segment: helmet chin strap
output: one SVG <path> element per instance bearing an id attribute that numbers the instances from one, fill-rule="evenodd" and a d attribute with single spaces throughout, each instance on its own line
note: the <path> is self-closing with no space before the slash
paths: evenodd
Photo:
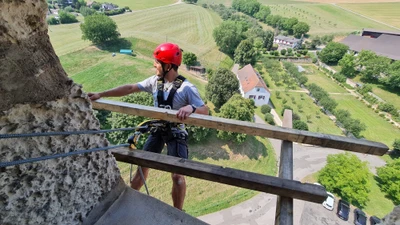
<path id="1" fill-rule="evenodd" d="M 166 71 L 165 72 L 164 66 L 165 64 L 161 62 L 162 68 L 162 73 L 163 71 L 162 77 L 162 81 L 164 84 L 165 80 L 165 78 L 166 74 L 172 69 L 170 69 Z"/>

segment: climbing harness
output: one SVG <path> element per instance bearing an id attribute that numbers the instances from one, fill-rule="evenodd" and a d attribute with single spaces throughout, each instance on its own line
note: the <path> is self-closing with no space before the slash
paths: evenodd
<path id="1" fill-rule="evenodd" d="M 165 80 L 162 78 L 157 80 L 157 91 L 158 89 L 157 95 L 158 108 L 163 108 L 172 109 L 173 107 L 173 99 L 176 92 L 181 86 L 182 84 L 186 79 L 186 78 L 180 75 L 173 81 L 173 83 L 172 88 L 166 100 L 164 100 L 164 90 Z"/>

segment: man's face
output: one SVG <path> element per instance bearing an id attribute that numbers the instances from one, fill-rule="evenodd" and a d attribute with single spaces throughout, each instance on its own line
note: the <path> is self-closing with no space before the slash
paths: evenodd
<path id="1" fill-rule="evenodd" d="M 163 73 L 162 65 L 159 61 L 155 59 L 153 65 L 156 70 L 156 74 L 158 77 L 162 77 Z"/>

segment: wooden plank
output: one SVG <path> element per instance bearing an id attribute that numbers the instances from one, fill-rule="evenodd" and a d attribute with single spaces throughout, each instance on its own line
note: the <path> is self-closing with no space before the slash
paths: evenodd
<path id="1" fill-rule="evenodd" d="M 279 173 L 279 177 L 285 179 L 293 180 L 293 142 L 287 141 L 282 141 L 281 148 L 280 156 Z M 282 196 L 278 196 L 277 200 L 277 204 L 275 218 L 275 225 L 293 225 L 293 198 Z M 292 128 L 292 110 L 285 110 L 284 113 L 283 124 L 281 125 L 288 128 Z"/>
<path id="2" fill-rule="evenodd" d="M 268 125 L 222 118 L 196 114 L 192 114 L 189 118 L 185 120 L 185 123 L 193 125 L 222 130 L 243 133 L 256 136 L 260 136 L 295 142 L 321 146 L 326 147 L 351 151 L 368 154 L 379 155 L 383 155 L 388 151 L 388 147 L 382 143 L 339 136 L 297 130 L 289 128 Z M 115 101 L 101 99 L 93 103 L 93 107 L 97 109 L 102 109 L 126 114 L 142 116 L 159 119 L 166 120 L 173 122 L 180 122 L 176 117 L 176 110 L 170 110 Z"/>
<path id="3" fill-rule="evenodd" d="M 141 166 L 180 174 L 202 179 L 249 189 L 303 200 L 312 202 L 321 203 L 325 200 L 327 196 L 324 188 L 318 185 L 308 184 L 304 184 L 298 181 L 289 180 L 240 170 L 202 163 L 170 156 L 137 150 L 132 151 L 127 148 L 117 148 L 111 151 L 117 161 L 119 161 L 134 164 Z"/>

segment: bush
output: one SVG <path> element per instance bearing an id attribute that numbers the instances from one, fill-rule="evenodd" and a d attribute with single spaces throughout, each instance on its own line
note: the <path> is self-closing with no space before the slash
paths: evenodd
<path id="1" fill-rule="evenodd" d="M 292 110 L 293 112 L 293 108 L 292 107 L 287 105 L 283 105 L 283 107 L 281 111 L 281 114 L 283 117 L 285 109 Z"/>
<path id="2" fill-rule="evenodd" d="M 281 52 L 281 55 L 286 55 L 286 49 L 283 49 L 279 52 Z"/>
<path id="3" fill-rule="evenodd" d="M 295 129 L 308 131 L 308 126 L 306 122 L 299 120 L 294 120 L 293 123 L 293 128 Z"/>
<path id="4" fill-rule="evenodd" d="M 74 12 L 74 9 L 70 6 L 68 6 L 64 8 L 64 11 L 69 12 Z"/>
<path id="5" fill-rule="evenodd" d="M 268 124 L 273 125 L 275 125 L 274 118 L 273 120 L 273 115 L 269 113 L 267 113 L 264 115 L 264 119 Z"/>
<path id="6" fill-rule="evenodd" d="M 101 4 L 96 2 L 94 2 L 91 6 L 93 9 L 98 10 L 101 8 Z"/>
<path id="7" fill-rule="evenodd" d="M 104 11 L 104 14 L 108 16 L 119 15 L 117 14 L 122 14 L 126 11 L 125 10 L 124 8 L 119 8 L 121 9 L 116 9 L 109 11 Z"/>
<path id="8" fill-rule="evenodd" d="M 82 6 L 80 9 L 80 14 L 81 12 L 82 16 L 86 17 L 87 16 L 92 15 L 97 12 L 95 10 L 85 6 Z"/>
<path id="9" fill-rule="evenodd" d="M 74 15 L 68 12 L 61 10 L 59 10 L 59 19 L 61 24 L 66 24 L 78 22 L 78 21 Z"/>
<path id="10" fill-rule="evenodd" d="M 55 25 L 59 24 L 59 20 L 55 19 L 57 18 L 51 17 L 47 19 L 47 24 L 51 25 Z"/>
<path id="11" fill-rule="evenodd" d="M 261 106 L 261 112 L 264 114 L 270 113 L 271 111 L 271 107 L 269 105 L 265 104 Z"/>
<path id="12" fill-rule="evenodd" d="M 398 151 L 400 152 L 400 139 L 395 139 L 394 143 L 393 144 L 393 150 Z"/>
<path id="13" fill-rule="evenodd" d="M 202 6 L 204 8 L 208 8 L 208 5 L 205 3 L 203 3 Z"/>

